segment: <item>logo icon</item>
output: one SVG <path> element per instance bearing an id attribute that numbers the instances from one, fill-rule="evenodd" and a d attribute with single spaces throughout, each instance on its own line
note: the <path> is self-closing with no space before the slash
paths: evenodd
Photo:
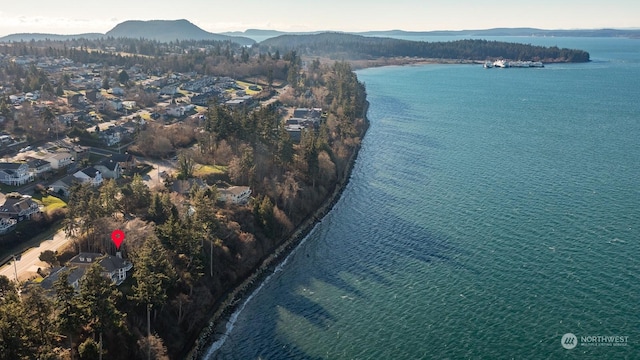
<path id="1" fill-rule="evenodd" d="M 125 237 L 125 235 L 123 231 L 119 229 L 117 229 L 112 232 L 111 237 L 116 247 L 118 250 Z"/>
<path id="2" fill-rule="evenodd" d="M 561 340 L 561 344 L 565 349 L 569 350 L 574 349 L 577 345 L 578 341 L 576 336 L 572 333 L 567 333 L 563 335 Z"/>

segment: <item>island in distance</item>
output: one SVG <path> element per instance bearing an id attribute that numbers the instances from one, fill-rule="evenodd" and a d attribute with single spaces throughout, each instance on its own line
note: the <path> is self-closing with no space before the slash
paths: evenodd
<path id="1" fill-rule="evenodd" d="M 560 62 L 589 62 L 589 54 L 583 50 L 564 49 L 496 41 L 476 40 L 449 41 L 448 36 L 554 36 L 565 32 L 558 30 L 546 30 L 526 28 L 428 32 L 410 32 L 398 30 L 356 33 L 326 32 L 300 33 L 290 33 L 268 30 L 251 30 L 219 34 L 207 32 L 187 20 L 157 20 L 145 21 L 129 20 L 119 24 L 105 34 L 94 33 L 73 35 L 35 34 L 13 34 L 0 38 L 0 42 L 41 41 L 45 40 L 58 41 L 77 39 L 85 39 L 89 40 L 126 38 L 145 39 L 161 42 L 186 41 L 228 41 L 244 46 L 258 46 L 261 51 L 273 51 L 278 50 L 282 53 L 294 49 L 301 55 L 313 57 L 327 57 L 334 60 L 369 60 L 383 58 L 393 58 L 408 57 L 432 59 L 452 59 L 483 62 L 487 60 L 505 59 L 525 61 Z M 571 30 L 571 34 L 578 36 L 640 36 L 640 31 L 628 30 Z M 412 41 L 386 37 L 385 36 L 410 36 L 442 36 L 443 41 L 437 42 Z M 265 39 L 259 43 L 255 41 L 251 36 Z"/>

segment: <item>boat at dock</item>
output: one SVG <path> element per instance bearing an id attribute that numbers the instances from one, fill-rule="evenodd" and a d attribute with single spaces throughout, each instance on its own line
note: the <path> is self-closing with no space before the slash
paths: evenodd
<path id="1" fill-rule="evenodd" d="M 496 60 L 492 63 L 489 61 L 485 62 L 483 66 L 485 68 L 490 68 L 494 67 L 499 68 L 540 68 L 545 67 L 543 63 L 539 61 L 523 61 L 519 60 L 515 61 L 510 61 L 502 59 L 498 59 L 500 60 Z"/>

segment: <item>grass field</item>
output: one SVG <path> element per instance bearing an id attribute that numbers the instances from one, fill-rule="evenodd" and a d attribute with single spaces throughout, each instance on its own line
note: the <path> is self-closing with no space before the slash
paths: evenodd
<path id="1" fill-rule="evenodd" d="M 214 174 L 223 174 L 227 171 L 227 167 L 225 166 L 202 165 L 201 165 L 196 165 L 194 168 L 194 176 L 201 177 L 202 177 Z"/>
<path id="2" fill-rule="evenodd" d="M 50 195 L 44 196 L 38 195 L 33 195 L 33 199 L 45 206 L 44 212 L 52 211 L 59 208 L 65 208 L 67 205 L 67 203 L 61 199 Z"/>

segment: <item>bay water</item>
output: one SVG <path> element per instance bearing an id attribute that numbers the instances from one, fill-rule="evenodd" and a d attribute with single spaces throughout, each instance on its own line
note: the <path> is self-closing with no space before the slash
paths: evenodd
<path id="1" fill-rule="evenodd" d="M 640 40 L 591 38 L 526 38 L 513 41 L 578 48 L 591 52 L 592 62 L 583 64 L 548 64 L 542 69 L 484 69 L 478 65 L 430 65 L 374 68 L 357 71 L 359 79 L 366 84 L 370 106 L 368 115 L 371 123 L 349 183 L 337 205 L 238 312 L 224 341 L 216 343 L 205 357 L 211 359 L 472 359 L 640 358 L 640 92 Z M 575 334 L 575 341 L 561 342 L 563 334 Z"/>

